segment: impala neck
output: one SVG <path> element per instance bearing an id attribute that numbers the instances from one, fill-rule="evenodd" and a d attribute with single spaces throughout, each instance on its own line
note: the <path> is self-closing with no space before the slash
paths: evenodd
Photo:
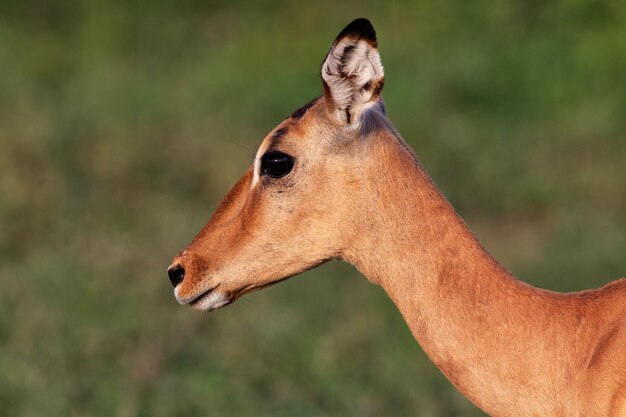
<path id="1" fill-rule="evenodd" d="M 381 197 L 371 207 L 373 220 L 367 227 L 367 232 L 350 253 L 347 260 L 352 263 L 373 282 L 381 285 L 398 307 L 416 339 L 430 358 L 456 387 L 478 406 L 492 415 L 524 415 L 534 407 L 527 401 L 529 389 L 537 389 L 533 393 L 540 402 L 544 392 L 549 397 L 552 382 L 557 385 L 568 377 L 555 372 L 552 381 L 538 380 L 545 372 L 545 362 L 557 360 L 544 354 L 546 343 L 553 343 L 555 348 L 564 342 L 556 331 L 543 338 L 547 331 L 540 326 L 559 326 L 549 321 L 558 321 L 558 315 L 548 314 L 555 294 L 533 288 L 515 279 L 490 256 L 467 227 L 400 139 L 393 137 L 398 145 L 393 152 L 382 150 L 381 166 L 373 183 L 377 189 L 369 191 Z M 510 407 L 525 407 L 523 413 Z"/>

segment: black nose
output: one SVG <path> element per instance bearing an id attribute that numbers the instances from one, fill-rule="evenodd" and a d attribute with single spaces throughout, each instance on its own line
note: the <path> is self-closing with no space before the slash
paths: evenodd
<path id="1" fill-rule="evenodd" d="M 179 264 L 171 265 L 168 269 L 168 275 L 171 282 L 174 287 L 175 287 L 182 282 L 184 278 L 185 272 L 184 268 Z"/>

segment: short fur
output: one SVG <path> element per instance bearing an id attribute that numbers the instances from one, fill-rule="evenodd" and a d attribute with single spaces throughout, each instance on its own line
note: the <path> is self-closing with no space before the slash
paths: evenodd
<path id="1" fill-rule="evenodd" d="M 572 416 L 587 417 L 626 416 L 626 280 L 621 279 L 596 290 L 565 294 L 535 288 L 516 279 L 487 253 L 428 176 L 413 153 L 387 120 L 381 98 L 365 86 L 382 85 L 382 70 L 371 25 L 361 20 L 348 26 L 336 40 L 322 68 L 326 94 L 280 124 L 262 142 L 253 165 L 237 183 L 193 242 L 172 261 L 185 268 L 185 279 L 174 289 L 178 301 L 206 311 L 226 305 L 244 294 L 265 287 L 334 258 L 353 263 L 371 282 L 382 286 L 399 309 L 415 337 L 430 358 L 462 393 L 491 416 Z M 294 156 L 294 169 L 284 178 L 274 179 L 259 172 L 260 157 L 270 149 Z"/>

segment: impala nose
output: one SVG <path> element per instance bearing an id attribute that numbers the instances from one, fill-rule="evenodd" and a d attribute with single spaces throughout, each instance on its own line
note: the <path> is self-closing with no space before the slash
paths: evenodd
<path id="1" fill-rule="evenodd" d="M 175 287 L 183 281 L 185 275 L 185 271 L 183 267 L 179 264 L 174 264 L 168 268 L 168 275 L 171 282 L 174 287 Z"/>

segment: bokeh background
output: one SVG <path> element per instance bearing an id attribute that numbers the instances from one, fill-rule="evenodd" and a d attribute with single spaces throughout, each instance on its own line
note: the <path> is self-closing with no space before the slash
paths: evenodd
<path id="1" fill-rule="evenodd" d="M 165 272 L 170 260 L 200 230 L 223 195 L 247 167 L 262 137 L 297 107 L 320 94 L 319 66 L 334 36 L 353 18 L 367 16 L 375 23 L 386 71 L 385 99 L 390 117 L 439 185 L 489 250 L 522 280 L 561 292 L 596 287 L 626 274 L 626 3 L 621 0 L 499 0 L 254 2 L 250 1 L 29 0 L 0 2 L 0 416 L 478 416 L 483 415 L 449 385 L 415 343 L 395 307 L 380 288 L 371 285 L 351 267 L 334 261 L 282 284 L 254 294 L 217 313 L 201 314 L 177 305 Z"/>

